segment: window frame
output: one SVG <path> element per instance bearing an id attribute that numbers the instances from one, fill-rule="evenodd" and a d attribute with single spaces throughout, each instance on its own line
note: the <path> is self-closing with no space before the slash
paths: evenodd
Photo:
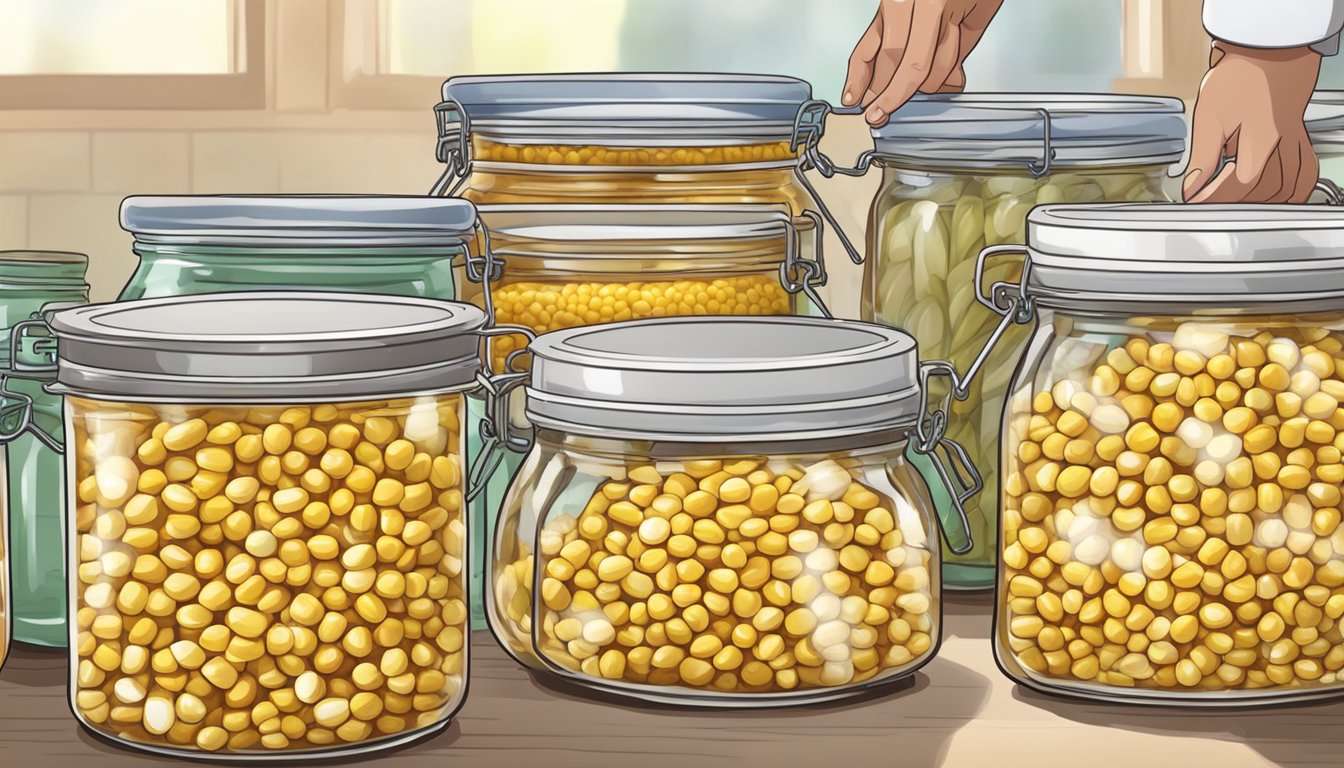
<path id="1" fill-rule="evenodd" d="M 328 103 L 332 108 L 382 110 L 431 109 L 438 103 L 442 85 L 451 73 L 440 76 L 387 73 L 382 67 L 383 49 L 388 43 L 386 25 L 379 0 L 334 0 L 331 8 L 332 22 L 329 26 L 329 84 Z M 362 34 L 362 40 L 352 42 L 350 24 L 351 20 L 358 20 L 357 30 Z"/>
<path id="2" fill-rule="evenodd" d="M 0 75 L 0 111 L 93 109 L 106 110 L 150 109 L 194 110 L 201 109 L 264 109 L 266 105 L 266 44 L 267 14 L 264 0 L 233 0 L 232 11 L 234 54 L 241 66 L 237 72 L 224 74 L 68 74 Z"/>

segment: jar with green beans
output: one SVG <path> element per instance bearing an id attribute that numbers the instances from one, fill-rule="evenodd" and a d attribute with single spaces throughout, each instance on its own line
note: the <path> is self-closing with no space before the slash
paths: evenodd
<path id="1" fill-rule="evenodd" d="M 951 360 L 962 371 L 970 366 L 1002 318 L 976 301 L 976 257 L 987 246 L 1024 243 L 1027 212 L 1040 204 L 1162 201 L 1167 166 L 1180 158 L 1185 140 L 1181 102 L 1145 97 L 983 94 L 919 97 L 900 110 L 885 127 L 874 129 L 874 164 L 882 168 L 883 182 L 871 208 L 862 308 L 863 319 L 901 327 L 916 338 L 924 355 Z M 966 448 L 985 476 L 985 490 L 965 505 L 977 546 L 965 556 L 944 552 L 943 577 L 948 589 L 979 589 L 993 586 L 998 508 L 999 430 L 1005 395 L 1030 329 L 1016 324 L 1009 328 L 962 399 L 953 398 L 954 419 L 948 435 Z M 1020 265 L 1001 260 L 983 274 L 983 283 L 1020 280 Z"/>

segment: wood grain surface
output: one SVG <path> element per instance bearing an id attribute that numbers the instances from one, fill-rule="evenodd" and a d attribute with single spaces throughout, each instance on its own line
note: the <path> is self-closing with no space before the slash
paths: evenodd
<path id="1" fill-rule="evenodd" d="M 1238 768 L 1258 766 L 1344 766 L 1344 702 L 1237 711 L 1149 709 L 1048 697 L 1016 687 L 995 668 L 988 643 L 991 610 L 988 596 L 960 595 L 946 599 L 944 644 L 937 658 L 911 679 L 876 697 L 860 701 L 787 710 L 703 711 L 596 698 L 582 689 L 529 675 L 503 654 L 485 631 L 473 635 L 470 690 L 464 708 L 448 729 L 417 743 L 362 759 L 334 760 L 324 763 L 404 768 L 460 766 L 555 768 L 750 766 L 821 768 L 860 766 L 1038 768 Z M 0 768 L 87 768 L 177 765 L 182 762 L 120 749 L 89 735 L 74 721 L 66 702 L 64 655 L 14 648 L 0 675 Z"/>

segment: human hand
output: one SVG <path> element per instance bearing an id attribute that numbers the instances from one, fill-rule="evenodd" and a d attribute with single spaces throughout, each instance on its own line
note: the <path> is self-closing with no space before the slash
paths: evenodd
<path id="1" fill-rule="evenodd" d="M 857 44 L 850 58 L 842 102 L 846 106 L 862 104 L 867 108 L 866 119 L 871 125 L 882 125 L 892 113 L 916 93 L 959 92 L 966 86 L 962 63 L 982 36 L 1003 0 L 880 0 L 876 16 Z"/>
<path id="2" fill-rule="evenodd" d="M 1306 202 L 1318 180 L 1319 165 L 1304 124 L 1304 113 L 1316 85 L 1321 56 L 1306 47 L 1279 49 L 1249 48 L 1216 41 L 1209 70 L 1202 82 L 1193 115 L 1191 158 L 1183 184 L 1183 198 L 1190 203 L 1254 202 L 1259 203 Z M 1218 165 L 1222 157 L 1235 157 L 1219 171 Z"/>

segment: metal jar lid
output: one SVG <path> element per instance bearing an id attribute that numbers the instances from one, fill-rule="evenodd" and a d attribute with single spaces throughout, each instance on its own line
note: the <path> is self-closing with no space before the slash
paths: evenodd
<path id="1" fill-rule="evenodd" d="M 1171 164 L 1182 158 L 1186 133 L 1183 104 L 1180 99 L 1102 94 L 1076 94 L 981 93 L 917 95 L 895 112 L 884 126 L 872 129 L 875 153 L 883 159 L 916 163 L 974 167 L 1026 167 L 1034 173 L 1044 173 L 1054 166 Z"/>
<path id="2" fill-rule="evenodd" d="M 426 299 L 340 293 L 256 292 L 214 294 L 91 305 L 56 313 L 50 323 L 57 337 L 57 388 L 68 394 L 133 401 L 212 402 L 252 402 L 337 401 L 457 389 L 471 386 L 480 365 L 477 332 L 485 322 L 484 312 L 471 305 Z"/>
<path id="3" fill-rule="evenodd" d="M 1289 300 L 1344 299 L 1344 217 L 1329 207 L 1292 205 L 1193 205 L 1141 203 L 1137 204 L 1050 205 L 1035 207 L 1027 217 L 1027 243 L 1030 262 L 1026 285 L 1028 295 L 1061 299 L 1215 303 L 1257 303 Z"/>
<path id="4" fill-rule="evenodd" d="M 790 77 L 734 74 L 635 73 L 580 74 L 455 77 L 443 83 L 441 110 L 455 111 L 465 131 L 508 142 L 544 144 L 548 142 L 643 146 L 722 146 L 790 140 L 801 108 L 811 100 L 811 88 L 807 82 Z"/>
<path id="5" fill-rule="evenodd" d="M 161 244 L 313 248 L 324 247 L 459 247 L 473 238 L 476 213 L 473 203 L 457 198 L 406 196 L 221 195 L 217 196 L 135 196 L 124 199 L 120 213 L 121 227 L 134 235 L 138 242 Z"/>
<path id="6" fill-rule="evenodd" d="M 530 346 L 533 362 L 527 396 L 527 416 L 540 427 L 587 435 L 691 442 L 796 440 L 851 436 L 914 426 L 919 407 L 918 363 L 915 339 L 896 329 L 859 322 L 796 317 L 778 318 L 663 318 L 569 329 L 542 335 Z"/>
<path id="7" fill-rule="evenodd" d="M 1344 90 L 1318 90 L 1313 95 L 1304 113 L 1304 122 L 1313 146 L 1317 153 L 1323 157 L 1337 156 L 1344 152 Z"/>

